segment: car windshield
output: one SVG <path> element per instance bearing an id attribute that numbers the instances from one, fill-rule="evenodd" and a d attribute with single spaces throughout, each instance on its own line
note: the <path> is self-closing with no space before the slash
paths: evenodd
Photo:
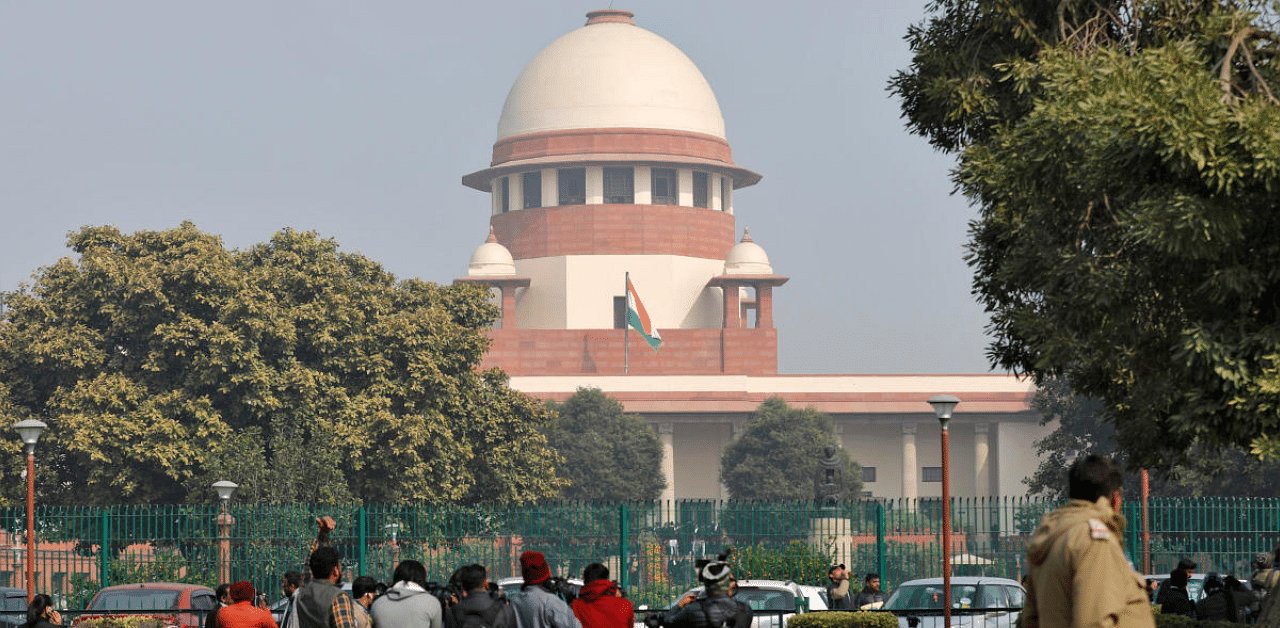
<path id="1" fill-rule="evenodd" d="M 952 584 L 952 604 L 954 608 L 972 609 L 1003 608 L 1020 608 L 1022 604 L 1022 593 L 1017 588 L 990 584 L 976 585 Z M 884 610 L 942 610 L 944 606 L 944 591 L 941 584 L 934 585 L 911 585 L 901 586 L 889 597 L 884 606 Z"/>
<path id="2" fill-rule="evenodd" d="M 782 611 L 795 612 L 795 596 L 789 591 L 741 588 L 735 593 L 735 598 L 745 603 L 754 611 Z"/>
<path id="3" fill-rule="evenodd" d="M 28 606 L 25 592 L 4 594 L 2 602 L 3 606 L 0 610 L 8 612 L 13 611 L 26 611 Z"/>
<path id="4" fill-rule="evenodd" d="M 795 612 L 795 595 L 790 591 L 775 589 L 766 589 L 747 586 L 740 586 L 737 590 L 734 597 L 748 605 L 752 611 L 778 611 Z M 692 593 L 701 597 L 704 593 L 704 589 L 699 587 L 690 590 L 673 600 L 669 607 L 674 607 L 684 595 Z"/>
<path id="5" fill-rule="evenodd" d="M 181 591 L 165 589 L 134 589 L 102 592 L 91 605 L 90 610 L 177 610 Z"/>

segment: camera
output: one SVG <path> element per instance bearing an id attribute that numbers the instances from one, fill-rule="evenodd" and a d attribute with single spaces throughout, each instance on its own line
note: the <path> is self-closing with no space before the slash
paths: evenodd
<path id="1" fill-rule="evenodd" d="M 449 608 L 463 597 L 461 587 L 455 582 L 450 582 L 442 584 L 434 581 L 429 581 L 424 588 L 440 602 L 442 608 Z"/>
<path id="2" fill-rule="evenodd" d="M 577 597 L 581 587 L 571 583 L 567 580 L 561 577 L 553 577 L 542 584 L 548 591 L 559 596 L 564 600 L 566 604 L 571 604 Z"/>

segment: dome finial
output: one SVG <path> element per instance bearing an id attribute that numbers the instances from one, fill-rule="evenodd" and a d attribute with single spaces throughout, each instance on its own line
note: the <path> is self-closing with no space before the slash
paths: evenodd
<path id="1" fill-rule="evenodd" d="M 498 243 L 495 233 L 493 225 L 491 223 L 489 231 L 488 236 L 485 242 L 488 243 Z"/>
<path id="2" fill-rule="evenodd" d="M 591 11 L 586 14 L 588 20 L 585 25 L 590 25 L 609 22 L 635 25 L 633 18 L 635 13 L 629 11 L 611 8 Z"/>
<path id="3" fill-rule="evenodd" d="M 749 226 L 744 226 L 744 234 L 740 242 L 753 242 L 749 234 Z"/>

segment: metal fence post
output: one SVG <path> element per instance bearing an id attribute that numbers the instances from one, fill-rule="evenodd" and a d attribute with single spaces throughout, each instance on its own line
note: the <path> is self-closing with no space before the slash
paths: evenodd
<path id="1" fill-rule="evenodd" d="M 100 526 L 99 531 L 100 535 L 99 564 L 99 581 L 102 587 L 110 586 L 108 579 L 108 567 L 107 563 L 108 547 L 108 529 L 109 523 L 108 508 L 102 508 L 100 511 Z"/>
<path id="2" fill-rule="evenodd" d="M 619 507 L 619 568 L 621 579 L 621 586 L 625 594 L 628 585 L 629 577 L 628 544 L 628 513 L 627 504 L 623 503 Z"/>
<path id="3" fill-rule="evenodd" d="M 358 548 L 358 563 L 357 574 L 363 574 L 367 572 L 365 568 L 367 556 L 367 526 L 368 528 L 367 513 L 365 508 L 362 504 L 357 510 L 358 530 L 359 539 Z"/>
<path id="4" fill-rule="evenodd" d="M 876 502 L 876 532 L 877 554 L 877 572 L 884 578 L 886 574 L 885 541 L 885 518 L 884 503 L 883 500 Z"/>

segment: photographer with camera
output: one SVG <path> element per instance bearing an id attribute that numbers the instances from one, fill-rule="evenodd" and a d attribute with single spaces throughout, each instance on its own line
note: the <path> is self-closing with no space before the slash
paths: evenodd
<path id="1" fill-rule="evenodd" d="M 498 587 L 490 585 L 485 567 L 478 564 L 470 564 L 459 568 L 456 574 L 456 581 L 459 587 L 461 599 L 446 610 L 445 628 L 518 628 L 515 612 Z"/>
<path id="2" fill-rule="evenodd" d="M 442 606 L 437 597 L 428 591 L 425 566 L 415 560 L 404 560 L 396 568 L 393 575 L 395 582 L 385 593 L 374 601 L 369 612 L 375 625 L 388 626 L 411 626 L 417 628 L 442 628 Z"/>
<path id="3" fill-rule="evenodd" d="M 618 585 L 609 579 L 609 569 L 601 563 L 590 563 L 583 571 L 583 585 L 576 598 L 571 604 L 572 611 L 585 628 L 631 628 L 634 624 L 634 611 L 632 603 L 621 595 Z"/>
<path id="4" fill-rule="evenodd" d="M 749 607 L 733 597 L 731 591 L 734 581 L 732 571 L 727 561 L 727 553 L 722 553 L 717 561 L 708 562 L 698 571 L 698 578 L 703 583 L 705 591 L 700 597 L 690 593 L 681 599 L 676 606 L 661 616 L 660 624 L 668 628 L 750 628 L 752 620 L 752 612 Z M 650 618 L 646 618 L 646 625 L 651 627 L 654 622 Z"/>
<path id="5" fill-rule="evenodd" d="M 569 596 L 575 592 L 567 591 L 563 580 L 553 580 L 547 563 L 542 553 L 534 551 L 526 551 L 519 558 L 524 582 L 519 595 L 513 596 L 512 604 L 515 608 L 520 628 L 582 628 L 581 624 L 570 609 L 562 595 Z"/>
<path id="6" fill-rule="evenodd" d="M 859 610 L 855 604 L 855 597 L 850 592 L 850 573 L 843 563 L 829 568 L 828 577 L 830 581 L 826 588 L 830 610 Z"/>

